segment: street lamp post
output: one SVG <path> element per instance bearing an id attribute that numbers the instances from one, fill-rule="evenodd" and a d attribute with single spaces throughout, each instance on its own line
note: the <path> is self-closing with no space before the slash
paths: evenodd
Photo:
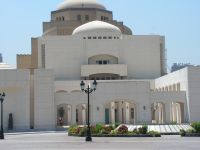
<path id="1" fill-rule="evenodd" d="M 92 140 L 90 126 L 90 107 L 89 94 L 96 90 L 97 84 L 96 80 L 94 80 L 92 89 L 90 86 L 90 84 L 88 84 L 87 88 L 85 88 L 85 84 L 84 81 L 81 81 L 80 85 L 81 87 L 82 92 L 85 92 L 88 96 L 88 116 L 87 125 L 86 140 L 87 141 L 91 142 Z"/>
<path id="2" fill-rule="evenodd" d="M 0 135 L 0 139 L 4 139 L 4 135 L 3 126 L 3 102 L 5 97 L 5 93 L 1 94 L 0 92 L 0 96 L 1 108 L 1 128 Z"/>

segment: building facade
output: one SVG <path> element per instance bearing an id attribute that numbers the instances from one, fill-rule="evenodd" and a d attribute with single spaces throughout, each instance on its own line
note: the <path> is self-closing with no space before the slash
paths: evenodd
<path id="1" fill-rule="evenodd" d="M 59 126 L 76 124 L 85 125 L 87 120 L 87 96 L 81 92 L 80 85 L 81 80 L 85 80 L 87 84 L 95 80 L 98 82 L 97 91 L 91 94 L 91 120 L 92 124 L 100 123 L 109 124 L 117 122 L 127 124 L 142 124 L 140 123 L 152 124 L 187 123 L 200 120 L 199 112 L 200 102 L 198 99 L 200 87 L 200 67 L 188 67 L 167 75 L 166 62 L 165 37 L 158 35 L 134 35 L 132 31 L 120 21 L 113 20 L 113 16 L 112 11 L 107 10 L 106 7 L 94 0 L 66 0 L 58 6 L 57 10 L 51 12 L 51 22 L 43 22 L 43 35 L 32 39 L 32 51 L 30 55 L 17 55 L 17 69 L 6 69 L 2 67 L 0 71 L 0 92 L 5 92 L 6 96 L 5 101 L 4 126 L 7 130 L 9 113 L 13 115 L 13 121 L 14 129 L 54 129 Z"/>

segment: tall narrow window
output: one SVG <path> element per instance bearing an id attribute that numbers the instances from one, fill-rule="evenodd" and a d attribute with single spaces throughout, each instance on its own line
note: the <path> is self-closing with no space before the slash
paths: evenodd
<path id="1" fill-rule="evenodd" d="M 89 15 L 85 15 L 85 20 L 88 21 L 89 21 Z"/>
<path id="2" fill-rule="evenodd" d="M 41 60 L 42 64 L 42 68 L 45 68 L 45 44 L 42 44 L 41 47 L 41 54 L 42 62 Z"/>
<path id="3" fill-rule="evenodd" d="M 77 15 L 77 20 L 80 21 L 81 21 L 81 15 Z"/>

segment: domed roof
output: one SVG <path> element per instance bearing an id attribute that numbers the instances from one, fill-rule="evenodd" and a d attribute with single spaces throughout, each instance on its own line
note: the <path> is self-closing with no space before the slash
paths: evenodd
<path id="1" fill-rule="evenodd" d="M 101 9 L 105 10 L 106 9 L 105 6 L 104 6 L 96 1 L 97 0 L 65 0 L 65 1 L 58 5 L 57 10 L 60 10 L 70 8 L 94 8 Z"/>
<path id="2" fill-rule="evenodd" d="M 98 32 L 103 33 L 113 33 L 119 35 L 121 35 L 121 30 L 117 27 L 113 25 L 102 21 L 96 21 L 98 20 L 94 21 L 93 21 L 82 25 L 78 27 L 73 31 L 72 35 L 78 34 L 91 33 L 98 33 L 96 32 L 100 33 Z"/>
<path id="3" fill-rule="evenodd" d="M 14 69 L 8 64 L 4 63 L 0 63 L 0 69 Z"/>

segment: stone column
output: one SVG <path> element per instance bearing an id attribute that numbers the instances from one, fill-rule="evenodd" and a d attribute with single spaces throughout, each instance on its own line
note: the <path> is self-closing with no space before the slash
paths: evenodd
<path id="1" fill-rule="evenodd" d="M 68 114 L 67 112 L 68 116 L 67 119 L 68 117 L 68 123 L 67 121 L 68 125 L 72 125 L 72 110 L 71 105 L 68 105 L 67 108 Z"/>
<path id="2" fill-rule="evenodd" d="M 110 113 L 111 111 L 111 116 L 110 114 L 111 118 L 111 123 L 114 124 L 115 122 L 115 102 L 111 102 L 111 106 L 110 111 L 111 109 Z"/>
<path id="3" fill-rule="evenodd" d="M 130 124 L 130 104 L 127 102 L 125 102 L 125 114 L 126 118 L 125 116 L 125 122 L 126 124 Z"/>
<path id="4" fill-rule="evenodd" d="M 72 113 L 71 118 L 71 122 L 72 126 L 74 124 L 76 124 L 76 105 L 72 105 L 71 108 L 71 113 Z"/>
<path id="5" fill-rule="evenodd" d="M 171 107 L 171 103 L 165 103 L 165 123 L 171 123 L 171 114 L 172 116 L 171 112 L 172 108 Z"/>
<path id="6" fill-rule="evenodd" d="M 81 107 L 82 111 L 82 124 L 85 125 L 86 125 L 86 104 L 82 104 L 82 109 Z"/>

